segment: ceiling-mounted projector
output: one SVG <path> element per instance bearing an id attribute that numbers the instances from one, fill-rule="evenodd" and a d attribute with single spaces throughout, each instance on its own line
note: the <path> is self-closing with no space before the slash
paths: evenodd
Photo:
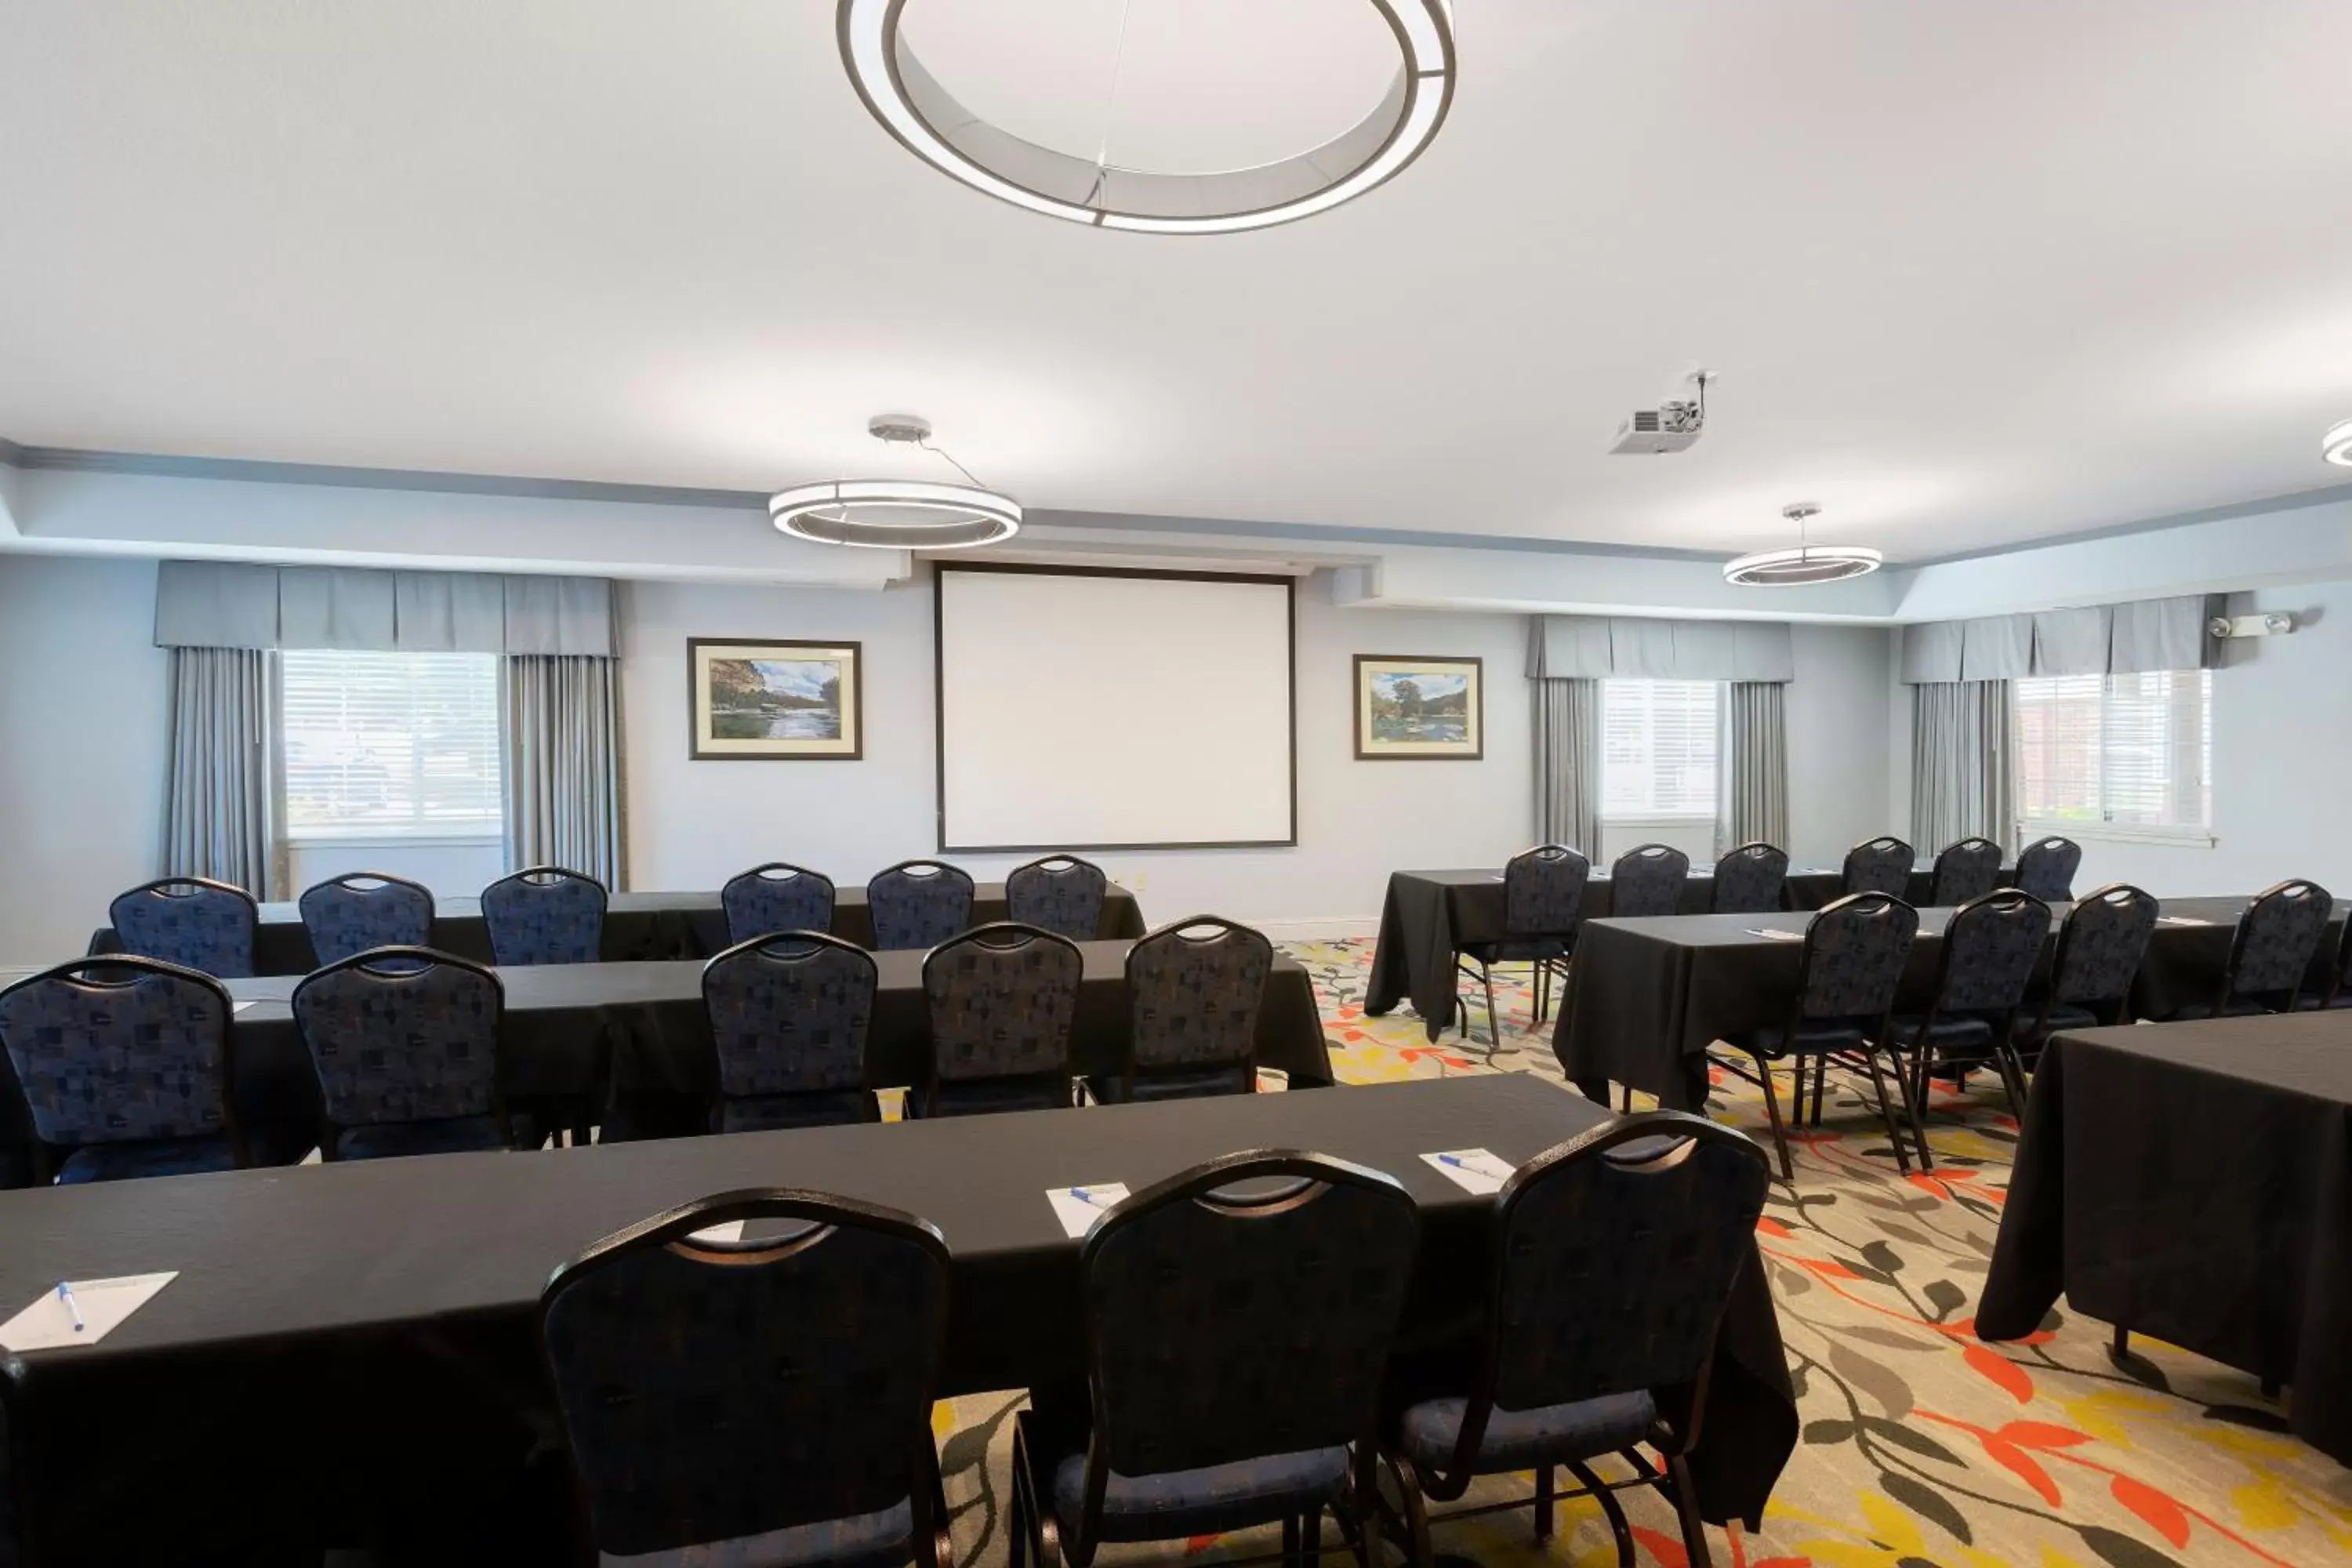
<path id="1" fill-rule="evenodd" d="M 1698 388 L 1694 398 L 1664 400 L 1657 407 L 1635 410 L 1620 427 L 1609 451 L 1615 455 L 1658 455 L 1685 451 L 1700 437 L 1706 424 L 1706 388 L 1714 374 L 1701 368 L 1687 378 Z"/>

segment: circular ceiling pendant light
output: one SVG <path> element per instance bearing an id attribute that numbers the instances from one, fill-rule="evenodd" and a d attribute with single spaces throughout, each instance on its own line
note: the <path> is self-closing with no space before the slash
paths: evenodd
<path id="1" fill-rule="evenodd" d="M 1813 503 L 1798 503 L 1783 508 L 1782 516 L 1799 526 L 1800 544 L 1794 548 L 1767 551 L 1744 555 L 1727 563 L 1723 569 L 1724 579 L 1736 585 L 1772 587 L 1808 585 L 1838 582 L 1870 574 L 1883 566 L 1883 555 L 1876 550 L 1860 546 L 1812 544 L 1805 540 L 1805 524 L 1822 510 Z"/>
<path id="2" fill-rule="evenodd" d="M 1018 533 L 1024 516 L 1018 501 L 984 487 L 949 454 L 929 444 L 929 423 L 912 416 L 880 416 L 869 421 L 868 433 L 886 443 L 913 445 L 941 458 L 971 482 L 964 484 L 892 479 L 845 479 L 806 484 L 777 492 L 770 500 L 771 519 L 779 530 L 794 537 L 824 544 L 917 551 L 971 548 L 999 542 Z"/>
<path id="3" fill-rule="evenodd" d="M 2347 419 L 2329 429 L 2323 440 L 2323 456 L 2327 462 L 2339 466 L 2352 468 L 2352 419 Z"/>
<path id="4" fill-rule="evenodd" d="M 1218 234 L 1268 227 L 1321 213 L 1371 190 L 1404 169 L 1433 140 L 1450 107 L 1456 69 L 1452 0 L 1364 0 L 1391 31 L 1400 58 L 1395 78 L 1372 113 L 1333 139 L 1297 155 L 1249 168 L 1199 174 L 1157 172 L 1115 165 L 1105 151 L 1091 160 L 1037 144 L 988 123 L 959 102 L 923 66 L 901 38 L 900 19 L 910 0 L 839 0 L 836 34 L 843 60 L 866 107 L 904 146 L 944 173 L 978 190 L 1037 213 L 1103 228 L 1164 234 Z"/>

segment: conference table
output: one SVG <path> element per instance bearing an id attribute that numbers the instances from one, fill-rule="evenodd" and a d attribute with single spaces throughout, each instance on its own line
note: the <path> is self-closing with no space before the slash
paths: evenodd
<path id="1" fill-rule="evenodd" d="M 1455 953 L 1467 945 L 1501 941 L 1505 934 L 1505 884 L 1501 868 L 1481 868 L 1392 871 L 1386 889 L 1365 1005 L 1368 1014 L 1382 1016 L 1409 998 L 1433 1043 L 1453 1023 L 1456 1000 Z M 1785 883 L 1784 904 L 1794 910 L 1817 910 L 1843 894 L 1843 870 L 1835 868 L 1792 868 Z M 1695 868 L 1684 882 L 1679 908 L 1682 914 L 1704 914 L 1713 909 L 1713 870 Z M 1597 867 L 1588 879 L 1582 910 L 1587 921 L 1610 917 L 1612 884 L 1606 871 Z M 1915 868 L 1906 896 L 1919 904 L 1933 895 L 1933 867 Z"/>
<path id="2" fill-rule="evenodd" d="M 2157 1338 L 2291 1390 L 2288 1423 L 2296 1435 L 2345 1465 L 2352 1459 L 2352 1011 L 2335 1011 L 2063 1033 L 2054 1036 L 2034 1077 L 1989 1276 L 1974 1320 L 1983 1340 L 2014 1340 L 2035 1331 L 2063 1293 L 2074 1311 Z"/>
<path id="3" fill-rule="evenodd" d="M 567 1106 L 566 1121 L 588 1118 L 603 1122 L 607 1139 L 695 1134 L 707 1131 L 706 1106 L 715 1085 L 715 1058 L 700 987 L 703 963 L 692 960 L 502 967 L 505 1006 L 499 1038 L 499 1080 L 510 1102 Z M 236 1098 L 242 1122 L 281 1146 L 315 1139 L 320 1109 L 312 1066 L 289 1006 L 299 976 L 267 975 L 225 983 L 238 1008 L 234 1020 Z M 919 951 L 877 952 L 877 991 L 867 1038 L 867 1083 L 874 1088 L 911 1086 L 927 1077 L 931 1038 Z M 1330 1084 L 1333 1075 L 1310 977 L 1296 960 L 1276 952 L 1257 1019 L 1259 1060 L 1303 1088 Z M 1072 1032 L 1073 1069 L 1084 1075 L 1113 1072 L 1124 1058 L 1131 1012 L 1124 965 L 1131 941 L 1081 942 L 1084 971 Z"/>
<path id="4" fill-rule="evenodd" d="M 1784 1022 L 1799 977 L 1806 913 L 1786 912 L 1773 915 L 1699 915 L 1588 921 L 1581 930 L 1553 1037 L 1554 1051 L 1570 1079 L 1594 1099 L 1606 1100 L 1611 1081 L 1656 1095 L 1670 1108 L 1696 1110 L 1706 1101 L 1707 1046 L 1735 1032 Z M 2165 899 L 2129 1002 L 2133 1017 L 2159 1017 L 2189 1002 L 2210 1002 L 2228 958 L 2234 922 L 2249 900 L 2233 898 Z M 1897 1011 L 1924 1012 L 1932 996 L 1943 929 L 1951 909 L 1921 908 L 1919 930 L 1898 992 Z M 2339 920 L 2323 939 L 2307 984 L 2324 989 L 2341 931 Z M 2069 905 L 2053 906 L 2051 949 Z"/>
<path id="5" fill-rule="evenodd" d="M 726 918 L 717 891 L 644 891 L 610 894 L 603 931 L 602 955 L 607 962 L 708 958 L 730 946 Z M 302 975 L 319 965 L 296 903 L 277 900 L 259 905 L 254 967 L 260 975 Z M 492 953 L 478 896 L 438 898 L 428 945 L 481 963 L 491 963 Z M 874 948 L 876 937 L 867 895 L 862 887 L 839 887 L 830 932 L 862 947 Z M 1148 930 L 1132 892 L 1114 884 L 1107 889 L 1097 935 L 1104 939 L 1141 937 Z M 1009 919 L 1003 883 L 976 883 L 971 921 L 976 924 Z M 95 931 L 87 951 L 94 954 L 121 951 L 119 935 L 110 924 Z"/>
<path id="6" fill-rule="evenodd" d="M 0 1194 L 0 1314 L 51 1290 L 56 1282 L 177 1269 L 179 1277 L 96 1346 L 28 1352 L 23 1439 L 36 1537 L 50 1563 L 152 1562 L 250 1550 L 266 1542 L 394 1543 L 393 1559 L 419 1562 L 560 1562 L 569 1517 L 560 1424 L 539 1355 L 535 1307 L 551 1270 L 609 1232 L 697 1196 L 778 1184 L 826 1191 L 915 1213 L 939 1226 L 952 1254 L 951 1305 L 939 1394 L 1027 1388 L 1056 1420 L 1085 1408 L 1077 1250 L 1046 1201 L 1048 1188 L 1122 1181 L 1131 1191 L 1236 1149 L 1313 1149 L 1391 1173 L 1420 1205 L 1423 1234 L 1391 1371 L 1402 1396 L 1462 1388 L 1476 1361 L 1496 1200 L 1465 1193 L 1420 1155 L 1475 1145 L 1517 1163 L 1608 1119 L 1601 1107 L 1519 1074 L 1348 1089 L 502 1153 L 464 1154 L 243 1172 Z M 1798 1433 L 1794 1399 L 1761 1260 L 1749 1252 L 1718 1340 L 1694 1468 L 1700 1510 L 1715 1521 L 1759 1519 Z"/>

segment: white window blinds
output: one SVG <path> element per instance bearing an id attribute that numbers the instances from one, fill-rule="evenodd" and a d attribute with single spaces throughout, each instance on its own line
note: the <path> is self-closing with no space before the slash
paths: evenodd
<path id="1" fill-rule="evenodd" d="M 298 840 L 339 837 L 457 837 L 492 835 L 501 830 L 498 658 L 488 655 L 286 650 L 281 656 L 288 836 Z"/>
<path id="2" fill-rule="evenodd" d="M 1713 819 L 1717 810 L 1718 684 L 1712 681 L 1608 679 L 1602 682 L 1602 816 L 1605 820 Z"/>
<path id="3" fill-rule="evenodd" d="M 2056 826 L 2102 824 L 2134 829 L 2201 832 L 2210 827 L 2210 671 L 2178 670 L 2124 675 L 2030 678 L 2015 681 L 2020 810 L 2026 822 Z"/>

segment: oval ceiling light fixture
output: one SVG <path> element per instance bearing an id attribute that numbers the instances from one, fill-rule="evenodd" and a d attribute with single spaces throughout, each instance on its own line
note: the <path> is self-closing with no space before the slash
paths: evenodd
<path id="1" fill-rule="evenodd" d="M 990 124 L 960 103 L 917 58 L 901 37 L 901 16 L 910 0 L 839 0 L 836 34 L 845 66 L 867 109 L 904 146 L 947 174 L 982 192 L 1037 213 L 1103 228 L 1161 234 L 1221 234 L 1264 228 L 1316 215 L 1367 193 L 1407 167 L 1434 138 L 1450 108 L 1456 71 L 1452 0 L 1364 0 L 1393 34 L 1401 62 L 1387 92 L 1370 114 L 1333 139 L 1297 155 L 1248 168 L 1212 173 L 1169 173 L 1122 167 L 1108 161 L 1107 128 L 1102 155 L 1089 160 L 1038 144 Z M 1118 91 L 1115 64 L 1109 91 Z"/>
<path id="2" fill-rule="evenodd" d="M 793 537 L 823 544 L 917 551 L 966 549 L 999 542 L 1018 533 L 1024 514 L 1018 501 L 984 487 L 952 457 L 929 443 L 930 425 L 916 416 L 879 416 L 869 421 L 868 433 L 886 443 L 914 445 L 942 458 L 963 474 L 969 484 L 893 479 L 845 479 L 805 484 L 776 492 L 768 503 L 774 527 Z"/>
<path id="3" fill-rule="evenodd" d="M 2339 466 L 2352 468 L 2352 419 L 2347 419 L 2329 429 L 2323 440 L 2323 456 L 2327 462 Z"/>
<path id="4" fill-rule="evenodd" d="M 1797 503 L 1783 508 L 1782 516 L 1798 525 L 1801 542 L 1798 547 L 1754 552 L 1730 561 L 1722 568 L 1725 579 L 1735 585 L 1773 587 L 1810 585 L 1843 581 L 1874 573 L 1884 564 L 1881 552 L 1862 546 L 1810 543 L 1804 539 L 1805 525 L 1822 510 L 1813 503 Z"/>

